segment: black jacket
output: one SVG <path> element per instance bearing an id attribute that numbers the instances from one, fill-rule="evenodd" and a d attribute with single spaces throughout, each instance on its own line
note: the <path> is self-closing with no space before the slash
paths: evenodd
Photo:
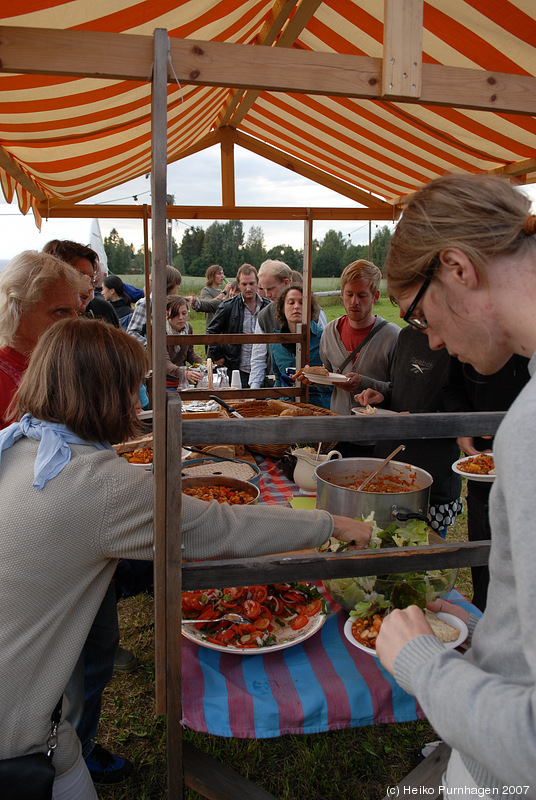
<path id="1" fill-rule="evenodd" d="M 211 321 L 206 331 L 207 334 L 242 333 L 242 329 L 244 317 L 244 303 L 241 293 L 222 302 Z M 239 368 L 241 345 L 231 344 L 211 344 L 208 349 L 208 356 L 214 361 L 224 358 L 226 367 L 231 370 Z M 271 302 L 265 298 L 261 298 L 261 310 Z"/>

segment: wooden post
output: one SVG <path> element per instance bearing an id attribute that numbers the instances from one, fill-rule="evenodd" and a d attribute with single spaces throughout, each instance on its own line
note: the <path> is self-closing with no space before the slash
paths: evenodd
<path id="1" fill-rule="evenodd" d="M 384 32 L 382 82 L 382 96 L 389 97 L 420 98 L 422 90 L 422 52 L 423 30 L 423 0 L 384 0 Z"/>
<path id="2" fill-rule="evenodd" d="M 150 309 L 150 252 L 148 228 L 148 222 L 149 216 L 147 204 L 143 204 L 143 226 L 144 248 L 144 277 L 145 281 L 144 288 L 146 299 L 146 321 L 147 350 L 149 361 L 149 368 L 152 369 L 152 325 Z M 151 404 L 152 406 L 152 397 Z"/>
<path id="3" fill-rule="evenodd" d="M 304 249 L 303 272 L 303 305 L 302 320 L 306 330 L 302 328 L 300 332 L 305 332 L 305 337 L 304 348 L 306 353 L 309 353 L 310 347 L 310 327 L 311 317 L 310 300 L 311 296 L 312 268 L 313 226 L 313 220 L 311 209 L 307 208 L 307 217 L 304 223 Z M 301 347 L 297 344 L 296 361 L 297 366 L 304 366 L 301 356 Z M 305 385 L 305 394 L 304 401 L 308 403 L 308 387 Z M 298 352 L 300 352 L 300 358 L 298 361 Z"/>
<path id="4" fill-rule="evenodd" d="M 235 207 L 235 187 L 234 164 L 234 143 L 231 129 L 221 129 L 221 172 L 222 194 L 222 205 L 229 207 Z"/>

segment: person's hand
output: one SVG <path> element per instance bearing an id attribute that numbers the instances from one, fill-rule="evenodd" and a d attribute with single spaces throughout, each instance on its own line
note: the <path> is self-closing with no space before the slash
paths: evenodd
<path id="1" fill-rule="evenodd" d="M 202 374 L 200 370 L 196 369 L 186 369 L 186 377 L 189 382 L 197 384 L 201 380 Z"/>
<path id="2" fill-rule="evenodd" d="M 411 640 L 423 634 L 434 634 L 421 609 L 413 605 L 405 609 L 395 609 L 384 617 L 376 643 L 376 651 L 381 663 L 390 673 L 394 675 L 394 662 L 401 649 Z"/>
<path id="3" fill-rule="evenodd" d="M 355 395 L 354 398 L 360 405 L 364 406 L 371 405 L 375 405 L 381 403 L 384 399 L 384 395 L 380 392 L 376 390 L 371 388 L 367 388 L 360 393 Z"/>
<path id="4" fill-rule="evenodd" d="M 339 540 L 346 542 L 353 542 L 354 546 L 349 549 L 363 549 L 367 547 L 370 541 L 372 533 L 372 526 L 368 523 L 363 522 L 355 519 L 337 515 L 332 515 L 334 522 L 334 527 L 332 535 Z"/>
<path id="5" fill-rule="evenodd" d="M 353 394 L 361 387 L 362 378 L 360 374 L 354 372 L 350 372 L 346 374 L 347 381 L 343 384 L 342 382 L 337 384 L 337 388 L 348 392 Z"/>
<path id="6" fill-rule="evenodd" d="M 459 618 L 467 624 L 469 619 L 469 612 L 463 607 L 439 598 L 426 604 L 427 608 L 435 613 L 442 612 L 451 614 Z"/>
<path id="7" fill-rule="evenodd" d="M 460 437 L 457 439 L 457 443 L 461 450 L 468 456 L 474 455 L 478 455 L 482 452 L 492 452 L 491 447 L 484 451 L 479 450 L 474 446 L 474 437 Z M 486 439 L 493 439 L 493 435 L 484 435 L 479 438 Z"/>
<path id="8" fill-rule="evenodd" d="M 217 360 L 213 360 L 213 364 L 217 366 L 223 366 L 225 363 L 225 358 L 221 358 Z"/>

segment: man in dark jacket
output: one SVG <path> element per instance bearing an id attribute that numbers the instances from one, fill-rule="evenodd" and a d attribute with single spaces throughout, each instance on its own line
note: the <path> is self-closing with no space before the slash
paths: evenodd
<path id="1" fill-rule="evenodd" d="M 207 334 L 253 334 L 260 310 L 269 304 L 268 299 L 258 296 L 258 277 L 255 267 L 246 263 L 241 266 L 237 273 L 237 278 L 240 294 L 221 303 L 207 329 Z M 233 370 L 239 370 L 242 388 L 247 388 L 249 384 L 249 379 L 252 344 L 218 344 L 209 345 L 208 355 L 217 366 L 226 366 L 231 380 Z"/>

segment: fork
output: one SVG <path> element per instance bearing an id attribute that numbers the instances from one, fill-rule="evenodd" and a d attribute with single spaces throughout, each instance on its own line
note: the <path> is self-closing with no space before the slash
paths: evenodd
<path id="1" fill-rule="evenodd" d="M 228 613 L 220 617 L 212 619 L 182 619 L 182 624 L 197 624 L 212 623 L 222 621 L 228 621 L 238 623 L 251 624 L 251 620 L 248 619 L 236 613 Z"/>

